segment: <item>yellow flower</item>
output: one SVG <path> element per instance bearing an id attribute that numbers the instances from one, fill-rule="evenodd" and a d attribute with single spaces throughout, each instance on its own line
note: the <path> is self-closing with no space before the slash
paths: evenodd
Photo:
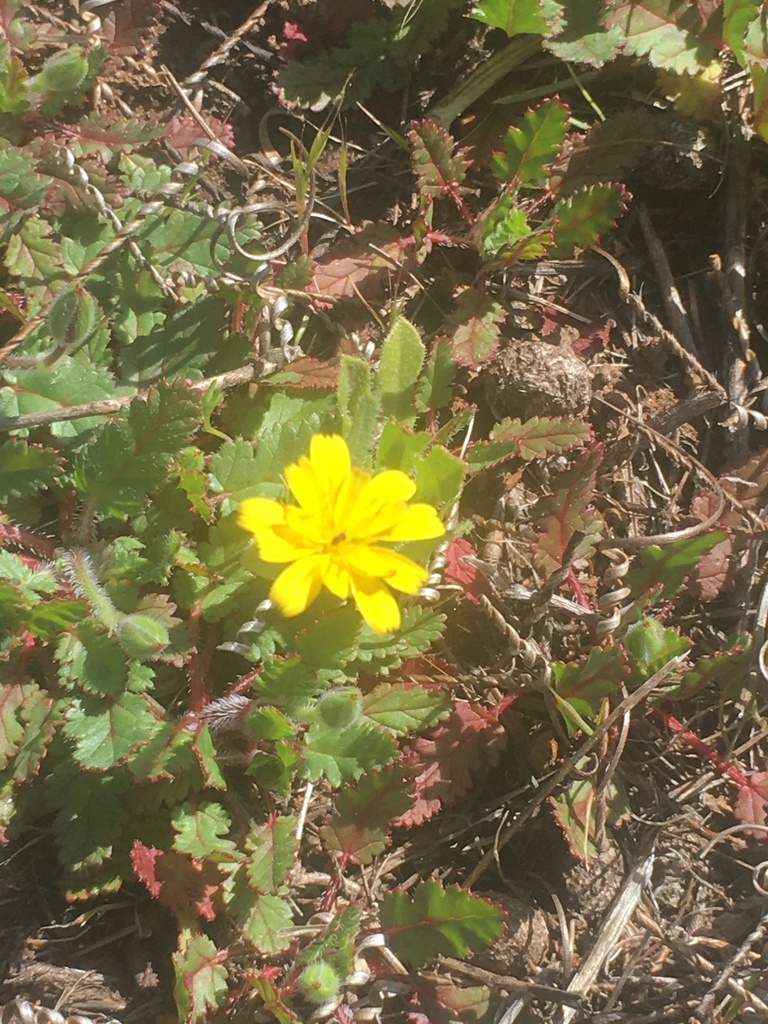
<path id="1" fill-rule="evenodd" d="M 260 557 L 268 563 L 291 563 L 274 581 L 269 596 L 286 617 L 300 614 L 314 601 L 323 586 L 342 601 L 352 596 L 368 626 L 380 634 L 398 629 L 401 619 L 399 606 L 389 587 L 414 595 L 427 581 L 428 571 L 399 552 L 381 545 L 438 538 L 446 531 L 434 507 L 424 503 L 409 504 L 417 485 L 400 470 L 386 470 L 373 475 L 352 466 L 347 442 L 339 435 L 314 435 L 309 454 L 285 469 L 286 480 L 297 504 L 286 504 L 266 498 L 246 498 L 240 505 L 238 524 L 256 536 Z"/>

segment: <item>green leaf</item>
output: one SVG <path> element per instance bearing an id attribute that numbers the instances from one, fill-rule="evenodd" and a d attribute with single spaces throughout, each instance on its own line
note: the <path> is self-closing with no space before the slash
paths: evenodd
<path id="1" fill-rule="evenodd" d="M 637 602 L 636 613 L 649 604 L 670 599 L 681 591 L 690 575 L 697 567 L 702 558 L 728 537 L 723 531 L 713 531 L 691 538 L 687 538 L 664 545 L 653 545 L 639 552 L 632 569 L 623 580 L 623 585 L 629 588 L 633 599 Z"/>
<path id="2" fill-rule="evenodd" d="M 418 967 L 427 963 L 439 954 L 464 958 L 469 952 L 481 949 L 498 939 L 504 933 L 504 916 L 499 907 L 456 886 L 444 890 L 438 881 L 429 880 L 416 886 L 410 897 L 396 890 L 384 897 L 380 905 L 381 929 L 387 937 L 396 955 Z"/>
<path id="3" fill-rule="evenodd" d="M 628 683 L 629 690 L 637 688 L 665 665 L 671 659 L 689 650 L 691 645 L 688 639 L 681 636 L 675 629 L 665 627 L 654 617 L 646 617 L 629 626 L 621 642 L 627 652 L 632 668 Z"/>
<path id="4" fill-rule="evenodd" d="M 24 698 L 19 713 L 23 726 L 23 734 L 17 748 L 13 764 L 13 780 L 22 784 L 30 781 L 38 774 L 40 766 L 60 720 L 60 704 L 55 704 L 48 694 L 33 684 L 23 684 Z"/>
<path id="5" fill-rule="evenodd" d="M 173 956 L 175 979 L 174 995 L 181 1017 L 189 1024 L 197 1024 L 208 1019 L 210 1010 L 224 1007 L 228 992 L 226 963 L 228 950 L 218 950 L 210 938 L 204 935 L 194 935 L 185 930 L 180 939 L 179 949 Z"/>
<path id="6" fill-rule="evenodd" d="M 674 72 L 694 74 L 704 70 L 716 56 L 716 34 L 707 32 L 702 25 L 697 4 L 681 3 L 677 0 L 646 0 L 642 4 L 632 0 L 615 0 L 605 6 L 604 19 L 605 28 L 619 28 L 624 38 L 624 53 L 629 56 L 645 57 L 652 66 Z"/>
<path id="7" fill-rule="evenodd" d="M 397 747 L 392 737 L 383 730 L 364 720 L 358 720 L 340 732 L 334 728 L 329 728 L 323 723 L 315 723 L 305 733 L 304 763 L 300 774 L 314 782 L 324 775 L 332 786 L 337 786 L 354 781 L 367 771 L 382 767 L 395 759 L 397 755 Z"/>
<path id="8" fill-rule="evenodd" d="M 455 151 L 456 142 L 447 130 L 429 119 L 418 122 L 412 122 L 408 135 L 411 144 L 413 172 L 416 176 L 419 190 L 422 194 L 434 197 L 443 196 L 460 198 L 459 187 L 465 179 L 468 169 L 468 162 L 461 153 Z"/>
<path id="9" fill-rule="evenodd" d="M 727 648 L 713 655 L 698 658 L 692 667 L 682 672 L 676 679 L 674 672 L 670 675 L 661 690 L 657 691 L 654 702 L 683 699 L 693 696 L 714 683 L 727 699 L 737 700 L 741 693 L 752 656 L 749 634 L 743 633 L 731 639 Z"/>
<path id="10" fill-rule="evenodd" d="M 122 773 L 83 771 L 79 764 L 66 757 L 56 759 L 56 771 L 46 778 L 46 796 L 48 805 L 55 813 L 53 832 L 61 861 L 71 869 L 81 871 L 101 864 L 110 857 L 115 843 L 130 813 L 126 795 L 131 787 L 128 778 Z M 48 757 L 55 752 L 52 747 Z"/>
<path id="11" fill-rule="evenodd" d="M 414 399 L 415 387 L 425 359 L 426 349 L 417 330 L 405 318 L 398 316 L 395 320 L 383 343 L 376 379 L 381 396 L 382 411 L 385 415 L 397 420 L 405 422 L 415 419 L 414 410 Z"/>
<path id="12" fill-rule="evenodd" d="M 262 894 L 277 893 L 286 880 L 295 860 L 299 845 L 296 835 L 297 819 L 292 816 L 278 817 L 271 814 L 266 823 L 250 832 L 246 840 L 246 845 L 251 853 L 250 861 L 244 866 L 250 888 Z"/>
<path id="13" fill-rule="evenodd" d="M 93 510 L 105 515 L 123 519 L 145 511 L 147 496 L 165 483 L 173 458 L 186 443 L 197 422 L 196 405 L 182 386 L 153 388 L 146 396 L 146 400 L 135 399 L 118 421 L 103 428 L 94 441 L 78 454 L 75 467 L 75 482 L 79 492 Z"/>
<path id="14" fill-rule="evenodd" d="M 395 820 L 410 808 L 412 800 L 410 791 L 417 769 L 395 764 L 363 776 L 355 786 L 342 789 L 336 796 L 336 813 L 321 830 L 324 847 L 362 864 L 367 864 L 385 849 L 390 828 Z"/>
<path id="15" fill-rule="evenodd" d="M 271 658 L 254 684 L 255 691 L 261 703 L 273 704 L 292 716 L 307 705 L 323 688 L 323 683 L 316 678 L 313 667 L 324 664 L 324 651 L 317 649 L 316 643 L 324 640 L 333 648 L 334 642 L 338 648 L 338 635 L 324 618 L 317 625 L 309 628 L 303 635 L 304 639 L 299 642 L 298 649 L 299 657 Z"/>
<path id="16" fill-rule="evenodd" d="M 508 263 L 523 259 L 531 259 L 544 255 L 551 240 L 549 231 L 534 231 L 523 209 L 519 206 L 513 194 L 506 192 L 483 214 L 477 225 L 478 252 L 486 260 L 496 258 Z"/>
<path id="17" fill-rule="evenodd" d="M 437 338 L 434 342 L 416 394 L 416 408 L 421 412 L 435 411 L 450 406 L 453 399 L 453 383 L 456 376 L 457 366 L 452 354 L 451 339 Z"/>
<path id="18" fill-rule="evenodd" d="M 226 858 L 234 853 L 236 846 L 231 840 L 225 838 L 231 827 L 231 820 L 222 805 L 217 802 L 203 800 L 196 806 L 188 802 L 175 807 L 172 813 L 171 822 L 176 834 L 173 840 L 173 847 L 176 851 L 199 859 L 210 858 L 217 859 Z"/>
<path id="19" fill-rule="evenodd" d="M 433 439 L 429 433 L 416 433 L 400 424 L 391 420 L 386 422 L 380 436 L 376 460 L 376 470 L 393 469 L 399 469 L 407 474 L 412 472 L 416 464 L 417 457 L 428 449 Z"/>
<path id="20" fill-rule="evenodd" d="M 10 760 L 16 752 L 21 741 L 24 731 L 19 714 L 20 709 L 25 699 L 27 688 L 16 682 L 15 684 L 4 684 L 0 690 L 0 770 L 4 770 Z"/>
<path id="21" fill-rule="evenodd" d="M 126 655 L 119 646 L 116 639 L 99 630 L 97 622 L 90 618 L 81 624 L 77 637 L 71 637 L 59 651 L 61 666 L 59 677 L 62 683 L 70 682 L 75 688 L 96 694 L 116 696 L 126 689 L 128 678 L 128 661 Z"/>
<path id="22" fill-rule="evenodd" d="M 292 924 L 291 908 L 285 900 L 275 894 L 259 894 L 252 889 L 248 878 L 246 866 L 241 864 L 223 884 L 222 888 L 228 911 L 241 930 L 244 938 L 264 954 L 273 955 L 283 952 L 293 941 L 288 931 Z"/>
<path id="23" fill-rule="evenodd" d="M 594 3 L 590 0 L 570 0 L 557 5 L 559 9 L 554 19 L 557 23 L 555 31 L 543 40 L 543 46 L 564 61 L 586 64 L 599 67 L 616 57 L 621 50 L 625 37 L 623 30 L 619 25 L 608 28 L 604 23 L 605 4 Z"/>
<path id="24" fill-rule="evenodd" d="M 21 280 L 17 283 L 24 287 L 33 288 L 42 284 L 48 285 L 63 278 L 61 267 L 61 257 L 59 244 L 51 238 L 52 230 L 48 223 L 34 214 L 26 218 L 18 229 L 9 237 L 3 262 L 10 275 Z"/>
<path id="25" fill-rule="evenodd" d="M 110 373 L 105 369 L 92 366 L 70 364 L 56 367 L 24 370 L 8 370 L 4 372 L 6 387 L 0 389 L 0 417 L 13 417 L 23 414 L 55 409 L 58 410 L 104 398 L 112 398 L 121 393 L 120 389 L 116 389 Z M 50 428 L 53 435 L 59 437 L 71 437 L 92 431 L 94 427 L 103 422 L 103 416 L 89 416 L 72 421 L 55 423 Z"/>
<path id="26" fill-rule="evenodd" d="M 457 364 L 475 369 L 490 361 L 495 355 L 498 349 L 500 330 L 499 326 L 506 318 L 506 313 L 503 307 L 490 296 L 475 288 L 470 287 L 463 290 L 457 297 L 455 309 L 441 325 L 440 334 L 447 336 L 451 358 Z"/>
<path id="27" fill-rule="evenodd" d="M 447 694 L 440 690 L 427 688 L 420 685 L 405 683 L 400 684 L 382 683 L 365 695 L 362 706 L 364 715 L 373 722 L 388 729 L 396 735 L 401 736 L 413 731 L 421 731 L 431 726 L 449 714 L 452 704 Z"/>
<path id="28" fill-rule="evenodd" d="M 541 0 L 483 0 L 472 7 L 471 16 L 478 21 L 504 31 L 510 36 L 523 33 L 544 34 L 548 32 L 548 26 L 541 13 Z"/>
<path id="29" fill-rule="evenodd" d="M 618 647 L 592 648 L 585 663 L 554 663 L 552 667 L 554 678 L 554 693 L 559 702 L 563 702 L 573 709 L 581 720 L 587 723 L 594 722 L 604 699 L 621 695 L 621 689 L 629 674 L 629 668 L 623 653 Z M 570 736 L 578 729 L 578 719 L 568 717 L 566 708 L 560 705 Z"/>
<path id="30" fill-rule="evenodd" d="M 582 860 L 589 862 L 598 857 L 600 852 L 594 841 L 600 802 L 596 799 L 599 780 L 591 773 L 585 777 L 578 778 L 571 782 L 562 793 L 549 799 L 555 818 L 562 828 L 572 854 Z M 602 791 L 604 803 L 605 822 L 615 827 L 630 819 L 631 811 L 624 788 L 615 776 Z M 585 758 L 576 768 L 584 772 L 588 771 L 588 762 Z"/>
<path id="31" fill-rule="evenodd" d="M 357 357 L 343 355 L 341 359 L 337 392 L 337 399 L 341 415 L 342 433 L 348 443 L 353 461 L 358 465 L 365 466 L 370 458 L 370 450 L 377 423 L 380 401 L 373 391 L 373 376 L 369 365 L 363 360 Z"/>
<path id="32" fill-rule="evenodd" d="M 495 154 L 491 162 L 491 170 L 499 180 L 512 185 L 543 185 L 546 181 L 549 166 L 554 162 L 565 139 L 570 110 L 558 100 L 550 100 L 527 112 L 520 127 L 513 127 L 508 130 L 504 143 L 504 152 Z"/>
<path id="33" fill-rule="evenodd" d="M 625 209 L 629 197 L 623 186 L 614 184 L 597 184 L 582 188 L 567 198 L 557 201 L 552 212 L 552 227 L 555 246 L 549 253 L 553 258 L 571 257 L 574 246 L 586 249 L 597 241 L 602 233 L 612 228 Z"/>
<path id="34" fill-rule="evenodd" d="M 95 696 L 86 695 L 74 701 L 63 730 L 64 734 L 74 742 L 75 748 L 73 756 L 82 767 L 89 769 L 107 769 L 116 764 L 133 750 L 151 738 L 157 723 L 156 716 L 143 696 L 127 692 L 112 700 L 105 700 Z"/>
<path id="35" fill-rule="evenodd" d="M 426 456 L 419 456 L 416 461 L 416 471 L 417 489 L 415 500 L 431 504 L 438 508 L 451 505 L 459 495 L 464 476 L 465 466 L 461 459 L 439 446 L 433 446 Z"/>
<path id="36" fill-rule="evenodd" d="M 298 962 L 303 965 L 321 962 L 327 963 L 334 967 L 341 978 L 345 978 L 352 972 L 355 944 L 359 938 L 361 910 L 360 905 L 348 904 L 340 909 L 333 918 L 326 923 L 321 934 L 309 942 L 301 952 Z"/>
<path id="37" fill-rule="evenodd" d="M 514 441 L 518 448 L 518 456 L 527 461 L 562 453 L 589 440 L 591 433 L 589 425 L 581 419 L 562 417 L 534 417 L 523 422 L 515 419 L 505 419 L 494 427 L 491 434 L 493 441 L 498 442 Z"/>
<path id="38" fill-rule="evenodd" d="M 442 634 L 445 621 L 444 616 L 424 607 L 404 608 L 401 628 L 395 635 L 382 637 L 363 624 L 356 640 L 349 648 L 339 651 L 339 658 L 353 679 L 361 671 L 374 675 L 399 667 L 405 660 L 427 651 Z M 349 614 L 356 614 L 351 608 Z"/>

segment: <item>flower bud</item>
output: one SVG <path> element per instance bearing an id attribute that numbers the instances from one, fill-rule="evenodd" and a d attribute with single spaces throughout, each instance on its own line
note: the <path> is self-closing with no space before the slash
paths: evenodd
<path id="1" fill-rule="evenodd" d="M 74 285 L 59 292 L 49 309 L 47 319 L 47 325 L 51 337 L 56 344 L 66 349 L 72 349 L 85 342 L 93 332 L 98 318 L 98 309 L 96 301 L 90 293 L 80 285 Z"/>
<path id="2" fill-rule="evenodd" d="M 341 689 L 332 689 L 321 695 L 318 700 L 316 706 L 317 717 L 324 725 L 339 730 L 346 729 L 356 721 L 361 712 L 361 694 L 359 690 L 353 687 Z"/>
<path id="3" fill-rule="evenodd" d="M 331 998 L 337 993 L 341 983 L 338 973 L 331 965 L 325 962 L 317 962 L 305 968 L 298 980 L 298 986 L 303 995 L 312 1002 L 320 1004 Z"/>
<path id="4" fill-rule="evenodd" d="M 35 85 L 42 91 L 53 93 L 70 93 L 75 92 L 85 79 L 89 69 L 88 60 L 84 57 L 82 47 L 74 46 L 48 59 L 36 79 Z"/>
<path id="5" fill-rule="evenodd" d="M 116 630 L 116 634 L 119 644 L 130 658 L 139 661 L 144 661 L 160 653 L 168 646 L 170 639 L 168 631 L 165 625 L 149 615 L 140 613 L 123 616 Z"/>

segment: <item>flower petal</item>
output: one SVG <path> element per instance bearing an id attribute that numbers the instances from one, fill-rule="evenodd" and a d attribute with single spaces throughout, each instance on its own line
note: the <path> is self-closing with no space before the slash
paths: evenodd
<path id="1" fill-rule="evenodd" d="M 341 600 L 345 600 L 349 597 L 351 588 L 350 575 L 345 559 L 329 555 L 321 568 L 321 573 L 323 584 L 333 595 Z"/>
<path id="2" fill-rule="evenodd" d="M 275 500 L 259 497 L 243 499 L 240 504 L 238 512 L 238 525 L 244 529 L 256 535 L 263 529 L 284 523 L 284 506 Z"/>
<path id="3" fill-rule="evenodd" d="M 322 586 L 320 567 L 323 559 L 323 555 L 313 555 L 300 559 L 285 569 L 274 581 L 268 595 L 286 617 L 291 617 L 301 614 L 315 600 Z"/>
<path id="4" fill-rule="evenodd" d="M 416 503 L 408 507 L 391 527 L 379 533 L 376 539 L 394 542 L 400 542 L 435 539 L 444 535 L 446 531 L 443 523 L 440 519 L 436 509 L 431 505 L 424 503 Z"/>
<path id="5" fill-rule="evenodd" d="M 314 477 L 327 500 L 333 502 L 337 497 L 342 484 L 351 474 L 351 461 L 349 449 L 345 440 L 339 435 L 328 435 L 316 434 L 311 438 L 309 459 Z"/>
<path id="6" fill-rule="evenodd" d="M 321 521 L 325 512 L 325 496 L 315 475 L 310 459 L 304 456 L 295 463 L 287 466 L 284 472 L 289 487 L 298 503 L 306 513 Z"/>
<path id="7" fill-rule="evenodd" d="M 349 549 L 345 554 L 350 566 L 354 571 L 355 578 L 364 575 L 384 580 L 389 586 L 409 594 L 416 594 L 427 580 L 429 573 L 425 568 L 398 552 L 374 545 L 361 545 Z"/>
<path id="8" fill-rule="evenodd" d="M 354 505 L 349 512 L 346 524 L 346 531 L 351 538 L 358 539 L 377 536 L 384 530 L 389 529 L 401 516 L 406 508 L 405 503 L 415 494 L 416 484 L 407 475 L 398 470 L 386 470 L 369 479 L 361 489 Z"/>
<path id="9" fill-rule="evenodd" d="M 395 631 L 399 628 L 401 621 L 401 615 L 398 603 L 385 584 L 374 578 L 360 574 L 354 573 L 351 577 L 352 594 L 359 610 L 366 622 L 376 634 L 382 634 Z"/>

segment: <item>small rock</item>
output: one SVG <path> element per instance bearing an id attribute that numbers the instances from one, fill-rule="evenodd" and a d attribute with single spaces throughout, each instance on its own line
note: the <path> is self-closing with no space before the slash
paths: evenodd
<path id="1" fill-rule="evenodd" d="M 581 416 L 587 411 L 592 397 L 590 374 L 584 362 L 567 345 L 553 345 L 541 340 L 509 344 L 489 367 L 485 379 L 485 393 L 492 411 L 497 418 L 514 417 L 524 421 L 535 416 Z"/>

